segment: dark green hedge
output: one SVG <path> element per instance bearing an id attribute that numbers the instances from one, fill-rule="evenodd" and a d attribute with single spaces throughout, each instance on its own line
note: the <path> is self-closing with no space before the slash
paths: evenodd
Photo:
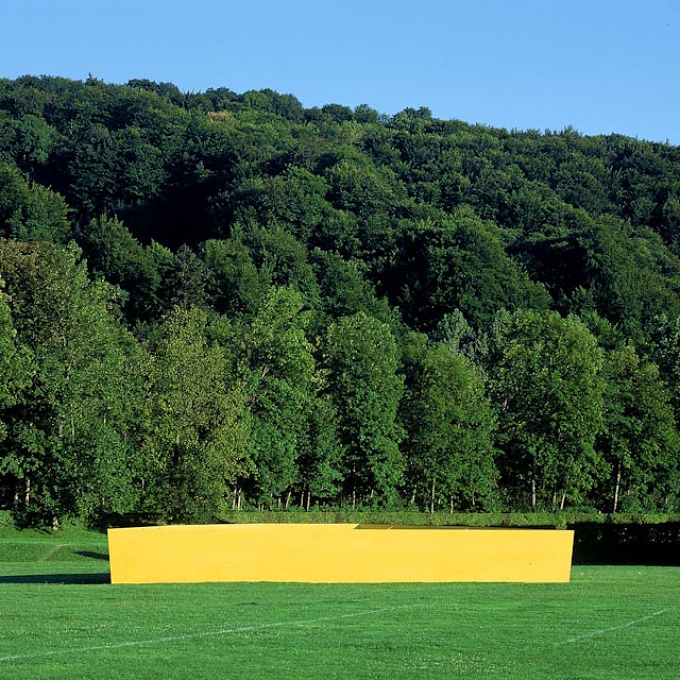
<path id="1" fill-rule="evenodd" d="M 563 512 L 559 513 L 434 513 L 404 512 L 270 512 L 238 512 L 228 513 L 221 518 L 224 523 L 343 523 L 374 524 L 404 526 L 449 526 L 472 527 L 536 527 L 573 528 L 579 524 L 596 525 L 655 525 L 676 522 L 680 523 L 680 514 L 604 514 Z"/>

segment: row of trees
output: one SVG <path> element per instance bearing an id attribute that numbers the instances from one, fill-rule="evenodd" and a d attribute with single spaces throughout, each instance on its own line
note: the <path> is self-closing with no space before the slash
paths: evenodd
<path id="1" fill-rule="evenodd" d="M 3 503 L 25 517 L 43 519 L 72 513 L 92 521 L 113 513 L 146 513 L 171 520 L 217 516 L 227 509 L 247 507 L 477 509 L 520 509 L 588 507 L 604 511 L 678 508 L 678 439 L 672 393 L 660 382 L 658 365 L 641 357 L 629 341 L 605 351 L 581 319 L 551 311 L 499 312 L 486 332 L 475 333 L 459 312 L 451 315 L 437 340 L 409 330 L 396 338 L 391 326 L 362 311 L 332 320 L 320 330 L 300 293 L 289 287 L 271 287 L 251 321 L 236 321 L 198 307 L 176 305 L 157 323 L 131 334 L 117 313 L 118 291 L 108 283 L 90 277 L 76 247 L 1 241 L 0 266 L 5 284 L 0 303 L 2 355 L 0 468 Z M 659 356 L 680 355 L 678 326 L 659 323 Z"/>
<path id="2" fill-rule="evenodd" d="M 407 110 L 388 119 L 367 107 L 304 109 L 294 97 L 268 91 L 239 94 L 223 89 L 186 96 L 171 85 L 136 80 L 124 86 L 41 77 L 0 82 L 0 501 L 28 521 L 75 514 L 91 522 L 112 513 L 145 513 L 170 520 L 214 516 L 227 509 L 244 507 L 479 509 L 677 510 L 680 500 L 680 321 L 680 150 L 615 136 L 588 138 L 569 129 L 559 133 L 511 132 L 434 119 L 427 109 Z"/>

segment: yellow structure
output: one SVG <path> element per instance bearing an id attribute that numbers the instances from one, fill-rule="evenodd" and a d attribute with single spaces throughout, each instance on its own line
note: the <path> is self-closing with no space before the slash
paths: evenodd
<path id="1" fill-rule="evenodd" d="M 112 583 L 227 582 L 245 581 L 350 583 L 369 582 L 569 582 L 574 531 L 560 530 L 427 528 L 368 526 L 348 524 L 239 524 L 235 525 L 173 526 L 120 529 L 110 529 L 108 533 Z"/>

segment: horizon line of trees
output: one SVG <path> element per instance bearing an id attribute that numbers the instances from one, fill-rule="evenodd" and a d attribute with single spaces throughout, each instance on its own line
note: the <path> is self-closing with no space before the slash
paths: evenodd
<path id="1" fill-rule="evenodd" d="M 0 504 L 25 522 L 42 522 L 72 514 L 92 523 L 112 514 L 143 513 L 170 521 L 209 519 L 243 508 L 487 510 L 677 511 L 680 506 L 680 149 L 621 137 L 583 137 L 570 128 L 559 133 L 513 132 L 434 119 L 427 109 L 409 109 L 389 119 L 365 106 L 304 109 L 294 97 L 266 90 L 238 95 L 225 89 L 183 96 L 174 86 L 140 80 L 121 86 L 29 76 L 0 82 Z"/>

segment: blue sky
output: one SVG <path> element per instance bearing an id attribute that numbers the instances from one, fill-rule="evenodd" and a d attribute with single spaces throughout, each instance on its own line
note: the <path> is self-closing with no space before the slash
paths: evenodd
<path id="1" fill-rule="evenodd" d="M 196 92 L 224 86 L 238 92 L 266 88 L 295 95 L 306 107 L 337 103 L 354 107 L 363 103 L 389 116 L 407 107 L 428 106 L 436 117 L 517 129 L 560 130 L 569 125 L 586 135 L 616 133 L 680 145 L 680 2 L 673 0 L 403 0 L 122 0 L 14 0 L 3 7 L 3 39 L 0 43 L 0 78 L 48 74 L 83 80 L 90 74 L 109 83 L 124 83 L 135 77 L 174 83 L 183 91 Z"/>

